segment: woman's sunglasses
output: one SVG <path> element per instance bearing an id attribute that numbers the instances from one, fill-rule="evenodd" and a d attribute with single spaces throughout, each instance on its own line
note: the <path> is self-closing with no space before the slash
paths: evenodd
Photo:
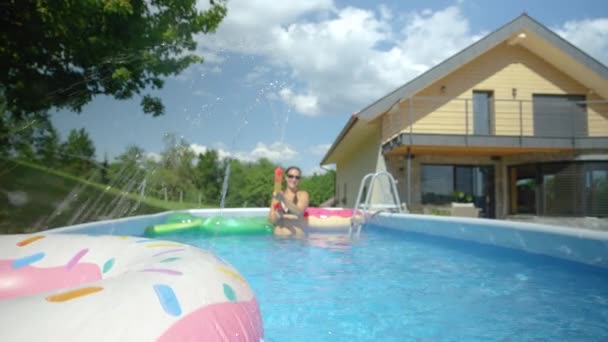
<path id="1" fill-rule="evenodd" d="M 298 180 L 302 177 L 300 176 L 289 174 L 287 174 L 286 177 L 290 179 L 294 178 Z"/>

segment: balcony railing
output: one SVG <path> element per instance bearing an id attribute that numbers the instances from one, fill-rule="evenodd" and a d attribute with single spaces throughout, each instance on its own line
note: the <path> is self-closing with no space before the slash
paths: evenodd
<path id="1" fill-rule="evenodd" d="M 384 120 L 382 129 L 384 140 L 396 140 L 398 144 L 446 144 L 450 138 L 453 144 L 481 145 L 530 146 L 576 148 L 608 147 L 608 100 L 577 100 L 575 96 L 555 96 L 551 95 L 537 96 L 530 100 L 506 99 L 497 99 L 483 95 L 472 98 L 427 97 L 417 97 L 403 101 L 398 105 L 393 106 Z"/>

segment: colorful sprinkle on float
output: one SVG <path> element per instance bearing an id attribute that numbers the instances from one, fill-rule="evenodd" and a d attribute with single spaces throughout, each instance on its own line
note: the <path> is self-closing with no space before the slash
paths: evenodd
<path id="1" fill-rule="evenodd" d="M 33 341 L 43 336 L 46 341 L 84 340 L 91 341 L 140 341 L 147 340 L 170 341 L 214 341 L 218 340 L 259 341 L 264 337 L 259 307 L 253 292 L 243 277 L 233 268 L 206 251 L 183 244 L 130 237 L 49 234 L 39 235 L 0 235 L 0 341 Z"/>

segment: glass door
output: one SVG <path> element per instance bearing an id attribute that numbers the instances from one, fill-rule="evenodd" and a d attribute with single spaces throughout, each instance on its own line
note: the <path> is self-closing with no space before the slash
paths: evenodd
<path id="1" fill-rule="evenodd" d="M 495 198 L 494 193 L 495 189 L 494 182 L 494 166 L 455 166 L 454 181 L 454 185 L 455 191 L 464 193 L 470 195 L 475 206 L 481 210 L 480 216 L 487 218 L 495 218 Z"/>
<path id="2" fill-rule="evenodd" d="M 493 92 L 489 91 L 473 91 L 473 130 L 475 135 L 492 135 L 492 117 L 493 107 L 492 103 L 493 99 Z"/>

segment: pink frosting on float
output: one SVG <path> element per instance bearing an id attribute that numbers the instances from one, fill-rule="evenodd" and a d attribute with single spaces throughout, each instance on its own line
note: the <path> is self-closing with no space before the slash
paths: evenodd
<path id="1" fill-rule="evenodd" d="M 159 337 L 158 341 L 261 341 L 263 337 L 263 326 L 258 303 L 254 297 L 251 301 L 243 302 L 225 302 L 213 304 L 197 309 L 176 322 Z"/>
<path id="2" fill-rule="evenodd" d="M 12 266 L 14 260 L 8 259 L 2 259 L 0 263 L 0 299 L 6 299 L 34 294 L 52 290 L 77 286 L 86 283 L 97 281 L 102 279 L 101 270 L 97 264 L 89 263 L 80 263 L 73 265 L 69 270 L 65 265 L 53 267 L 43 268 L 28 265 L 14 270 Z"/>
<path id="3" fill-rule="evenodd" d="M 324 217 L 341 217 L 348 218 L 352 217 L 353 213 L 353 209 L 332 209 L 326 208 L 310 207 L 305 210 L 305 216 Z"/>

